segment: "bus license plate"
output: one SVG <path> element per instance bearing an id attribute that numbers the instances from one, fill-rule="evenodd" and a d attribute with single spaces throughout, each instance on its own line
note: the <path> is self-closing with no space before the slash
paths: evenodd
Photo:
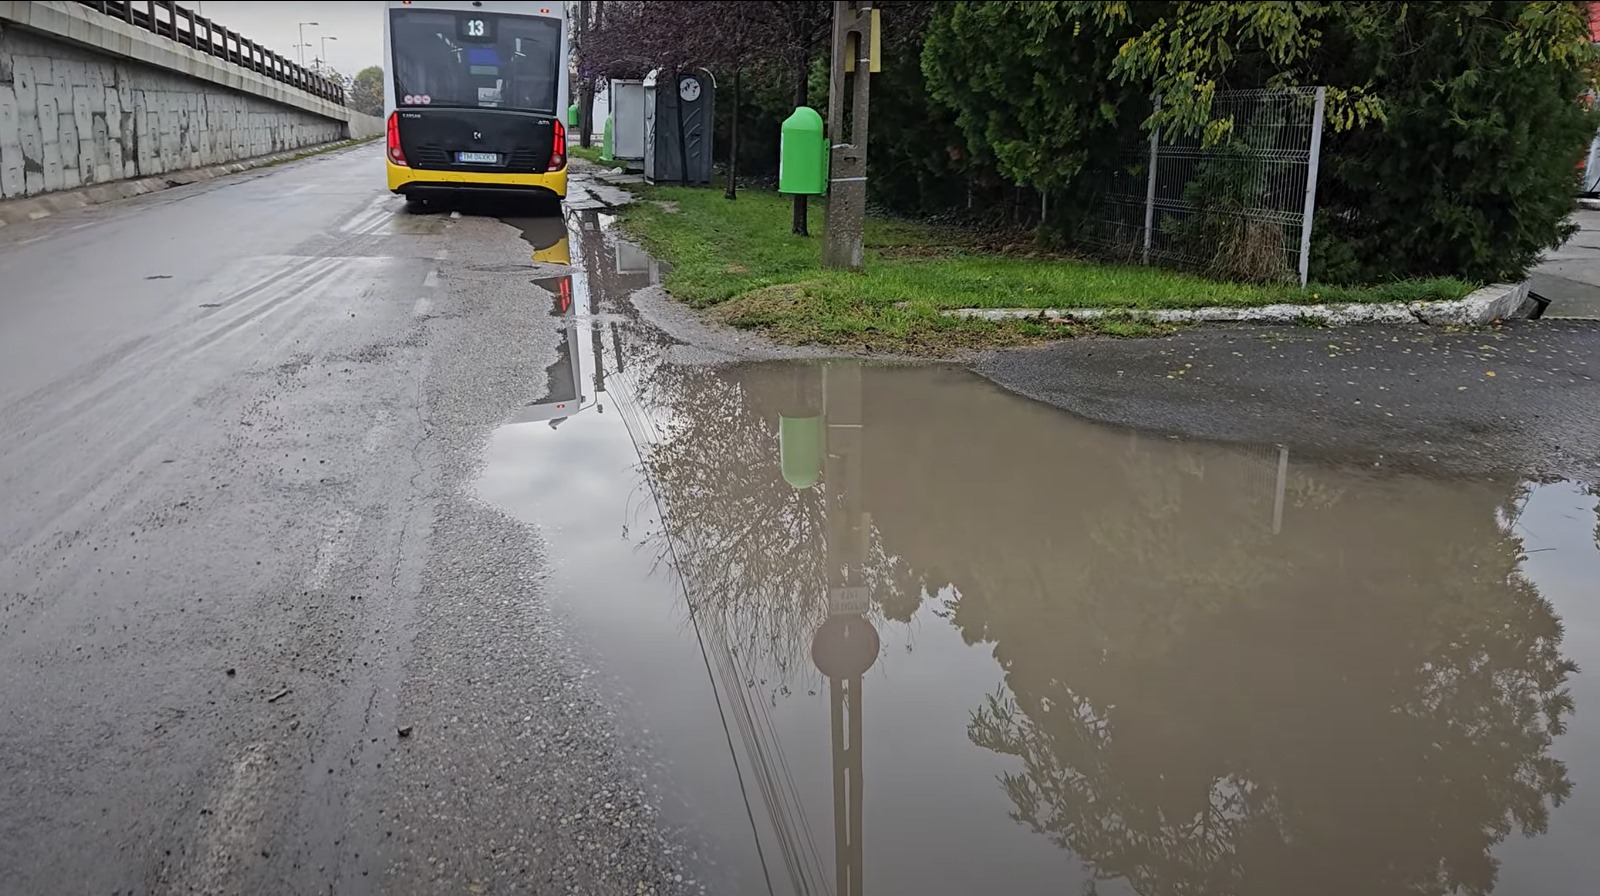
<path id="1" fill-rule="evenodd" d="M 496 164 L 498 161 L 498 153 L 468 152 L 458 152 L 457 156 L 459 163 L 468 164 Z"/>

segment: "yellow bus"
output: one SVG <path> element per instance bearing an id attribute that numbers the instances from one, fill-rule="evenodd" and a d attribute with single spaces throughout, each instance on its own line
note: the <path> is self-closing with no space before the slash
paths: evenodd
<path id="1" fill-rule="evenodd" d="M 561 113 L 569 93 L 569 38 L 564 0 L 530 2 L 391 0 L 385 12 L 385 113 L 387 121 L 386 169 L 389 189 L 416 204 L 449 199 L 468 193 L 493 193 L 564 199 L 567 191 L 566 133 Z"/>

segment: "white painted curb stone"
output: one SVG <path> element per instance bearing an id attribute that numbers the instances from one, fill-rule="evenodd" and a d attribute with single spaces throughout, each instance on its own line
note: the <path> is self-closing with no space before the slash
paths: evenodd
<path id="1" fill-rule="evenodd" d="M 1519 317 L 1528 297 L 1529 284 L 1525 282 L 1518 284 L 1494 284 L 1477 290 L 1460 300 L 1402 303 L 1278 304 L 1253 307 L 1209 307 L 1189 309 L 1088 308 L 1081 309 L 973 308 L 944 311 L 947 316 L 993 320 L 1037 319 L 1075 321 L 1091 321 L 1107 318 L 1169 323 L 1237 322 L 1267 324 L 1290 324 L 1310 320 L 1333 326 L 1364 324 L 1408 324 L 1453 325 L 1485 324 Z"/>

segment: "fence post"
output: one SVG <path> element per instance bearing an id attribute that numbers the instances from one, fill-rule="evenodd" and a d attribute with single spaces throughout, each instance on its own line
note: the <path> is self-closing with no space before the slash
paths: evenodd
<path id="1" fill-rule="evenodd" d="M 1299 263 L 1299 283 L 1304 288 L 1308 281 L 1310 244 L 1315 205 L 1325 107 L 1326 87 L 1320 86 L 1315 88 L 1315 96 L 1311 138 L 1308 161 L 1307 180 L 1304 201 Z"/>
<path id="2" fill-rule="evenodd" d="M 1286 446 L 1278 445 L 1279 454 L 1277 468 L 1272 529 L 1274 535 L 1281 534 L 1285 499 L 1288 466 L 1289 450 Z"/>
<path id="3" fill-rule="evenodd" d="M 1142 264 L 1149 265 L 1154 222 L 1154 208 L 1157 180 L 1157 166 L 1159 147 L 1159 126 L 1153 128 L 1150 141 L 1149 168 L 1146 193 L 1146 203 L 1143 233 L 1143 241 Z M 1154 108 L 1157 113 L 1160 109 L 1160 96 L 1155 96 L 1154 101 Z"/>

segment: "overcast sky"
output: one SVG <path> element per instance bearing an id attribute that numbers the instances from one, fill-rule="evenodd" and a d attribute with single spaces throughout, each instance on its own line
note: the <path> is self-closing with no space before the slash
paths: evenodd
<path id="1" fill-rule="evenodd" d="M 341 73 L 351 75 L 370 65 L 382 65 L 384 0 L 326 0 L 322 2 L 296 2 L 292 0 L 192 0 L 184 5 L 295 61 L 300 61 L 297 22 L 318 22 L 318 26 L 305 26 L 305 61 L 308 65 L 322 55 L 322 36 L 333 38 L 326 42 L 328 64 Z"/>

